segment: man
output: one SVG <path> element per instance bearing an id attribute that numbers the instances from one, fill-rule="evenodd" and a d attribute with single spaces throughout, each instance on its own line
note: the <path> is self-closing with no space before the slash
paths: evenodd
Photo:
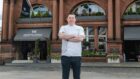
<path id="1" fill-rule="evenodd" d="M 76 20 L 75 15 L 73 14 L 69 14 L 67 18 L 67 20 L 68 24 L 63 26 L 62 25 L 59 31 L 59 38 L 62 39 L 62 55 L 61 59 L 62 65 L 62 79 L 69 79 L 69 76 L 70 68 L 74 69 L 73 70 L 73 75 L 74 79 L 80 79 L 81 61 L 81 56 L 82 48 L 81 43 L 85 37 L 84 30 L 82 27 L 75 24 Z"/>

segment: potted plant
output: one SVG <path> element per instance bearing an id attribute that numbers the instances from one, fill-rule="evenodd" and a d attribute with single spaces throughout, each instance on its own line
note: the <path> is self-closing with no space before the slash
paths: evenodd
<path id="1" fill-rule="evenodd" d="M 90 47 L 90 42 L 86 41 L 84 41 L 83 44 L 86 50 L 88 50 Z"/>
<path id="2" fill-rule="evenodd" d="M 77 20 L 80 21 L 86 21 L 89 20 L 87 21 L 100 20 L 106 20 L 106 17 L 103 12 L 90 12 L 90 14 L 88 13 L 84 10 L 82 11 L 83 13 L 82 14 L 77 16 Z"/>
<path id="3" fill-rule="evenodd" d="M 30 60 L 32 60 L 32 56 L 33 56 L 31 52 L 30 51 L 27 55 L 27 59 Z"/>
<path id="4" fill-rule="evenodd" d="M 61 57 L 59 53 L 53 53 L 51 56 L 51 63 L 61 63 Z"/>
<path id="5" fill-rule="evenodd" d="M 106 58 L 106 53 L 95 49 L 96 50 L 83 50 L 82 53 L 82 61 L 85 62 L 98 62 L 96 61 L 101 62 L 105 62 Z"/>
<path id="6" fill-rule="evenodd" d="M 131 7 L 130 9 L 127 9 L 129 10 L 125 12 L 123 16 L 123 19 L 126 20 L 139 20 L 140 18 L 140 8 L 136 8 L 136 9 L 135 13 L 132 9 Z"/>
<path id="7" fill-rule="evenodd" d="M 120 58 L 119 49 L 113 48 L 112 48 L 110 52 L 107 56 L 107 62 L 110 63 L 120 63 Z"/>
<path id="8" fill-rule="evenodd" d="M 38 63 L 39 63 L 40 54 L 39 43 L 40 40 L 38 38 L 35 42 L 35 46 L 33 56 L 33 62 Z"/>
<path id="9" fill-rule="evenodd" d="M 42 14 L 39 10 L 36 14 L 33 10 L 30 17 L 26 17 L 22 16 L 17 20 L 17 23 L 31 23 L 38 22 L 45 23 L 43 22 L 47 23 L 45 22 L 51 22 L 52 21 L 52 17 L 50 13 L 49 15 L 49 11 L 45 11 L 47 12 L 44 14 Z"/>
<path id="10" fill-rule="evenodd" d="M 47 47 L 47 63 L 51 63 L 51 41 L 47 38 L 46 37 Z"/>
<path id="11" fill-rule="evenodd" d="M 137 56 L 138 62 L 140 62 L 140 55 Z"/>

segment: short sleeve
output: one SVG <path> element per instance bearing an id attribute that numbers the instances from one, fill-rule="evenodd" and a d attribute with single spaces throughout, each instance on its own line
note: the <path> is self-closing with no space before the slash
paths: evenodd
<path id="1" fill-rule="evenodd" d="M 82 35 L 86 36 L 85 35 L 85 33 L 83 27 L 81 27 L 80 32 L 79 34 Z"/>
<path id="2" fill-rule="evenodd" d="M 61 26 L 60 31 L 59 29 L 58 37 L 59 35 L 59 34 L 64 32 L 64 26 Z"/>

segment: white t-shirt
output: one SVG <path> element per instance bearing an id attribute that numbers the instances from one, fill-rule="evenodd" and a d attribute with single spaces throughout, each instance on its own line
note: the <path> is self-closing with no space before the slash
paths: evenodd
<path id="1" fill-rule="evenodd" d="M 64 40 L 62 40 L 62 56 L 81 56 L 82 48 L 81 42 L 72 42 Z M 62 25 L 59 31 L 59 33 L 63 33 L 62 32 L 67 34 L 80 35 L 84 35 L 85 36 L 84 30 L 83 27 L 76 25 L 71 26 L 69 25 L 64 25 L 63 27 Z"/>

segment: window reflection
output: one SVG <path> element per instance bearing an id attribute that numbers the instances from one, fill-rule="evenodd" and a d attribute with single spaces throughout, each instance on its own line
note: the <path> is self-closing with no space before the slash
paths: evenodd
<path id="1" fill-rule="evenodd" d="M 105 11 L 99 6 L 97 4 L 91 3 L 85 3 L 81 4 L 74 9 L 73 12 L 75 14 L 78 16 L 96 16 L 105 15 Z"/>
<path id="2" fill-rule="evenodd" d="M 129 6 L 125 12 L 125 15 L 129 15 L 140 14 L 140 0 L 135 1 L 132 5 Z"/>
<path id="3" fill-rule="evenodd" d="M 21 13 L 20 18 L 34 18 L 47 17 L 51 17 L 52 15 L 51 11 L 44 5 L 38 5 L 40 4 L 32 5 L 34 6 L 30 7 L 26 0 L 23 0 L 22 10 Z"/>
<path id="4" fill-rule="evenodd" d="M 99 27 L 98 30 L 98 40 L 99 38 L 98 46 L 99 50 L 104 51 L 102 52 L 106 52 L 107 40 L 107 32 L 106 34 L 107 30 L 106 27 Z"/>
<path id="5" fill-rule="evenodd" d="M 91 26 L 85 28 L 85 33 L 86 37 L 84 41 L 84 49 L 93 49 L 94 47 L 94 30 L 92 26 L 90 27 Z"/>
<path id="6" fill-rule="evenodd" d="M 33 16 L 44 17 L 50 17 L 52 14 L 51 13 L 46 6 L 42 5 L 36 5 L 34 6 L 33 7 L 33 11 L 32 16 L 35 15 Z"/>

